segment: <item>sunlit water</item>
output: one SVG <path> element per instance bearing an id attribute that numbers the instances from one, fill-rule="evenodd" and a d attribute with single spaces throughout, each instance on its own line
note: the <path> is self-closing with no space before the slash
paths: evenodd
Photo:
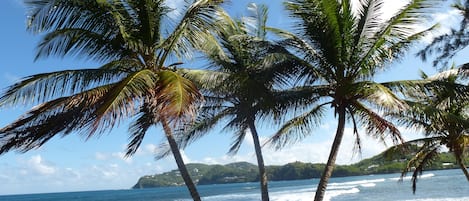
<path id="1" fill-rule="evenodd" d="M 399 182 L 399 174 L 376 175 L 338 178 L 332 178 L 329 183 L 325 201 L 408 201 L 412 200 L 417 201 L 469 201 L 469 183 L 465 178 L 460 170 L 456 169 L 455 170 L 433 171 L 428 171 L 423 174 L 418 181 L 416 194 L 413 194 L 411 188 L 410 177 L 404 178 L 403 182 Z M 0 196 L 0 201 L 187 201 L 191 200 L 185 187 L 172 187 L 168 188 L 162 188 L 135 190 L 125 190 L 80 192 Z M 204 200 L 211 201 L 245 201 L 260 200 L 260 196 L 258 183 L 242 183 L 238 184 L 214 185 L 201 185 L 198 188 Z M 269 182 L 269 191 L 271 200 L 276 201 L 304 201 L 313 199 L 314 193 L 318 180 L 283 181 Z"/>

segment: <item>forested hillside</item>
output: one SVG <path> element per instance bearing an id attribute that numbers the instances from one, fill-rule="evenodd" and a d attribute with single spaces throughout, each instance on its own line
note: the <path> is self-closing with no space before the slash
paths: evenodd
<path id="1" fill-rule="evenodd" d="M 198 185 L 249 182 L 254 182 L 259 180 L 257 166 L 246 162 L 239 162 L 225 165 L 189 164 L 187 166 L 193 179 Z M 411 155 L 405 155 L 397 153 L 389 154 L 385 152 L 368 159 L 365 159 L 357 163 L 350 165 L 337 165 L 332 176 L 336 177 L 353 176 L 371 174 L 375 174 L 394 173 L 401 172 Z M 295 162 L 280 166 L 266 166 L 269 180 L 273 181 L 286 180 L 291 180 L 319 178 L 325 165 L 323 164 L 315 164 L 299 162 Z M 169 186 L 176 186 L 185 185 L 177 169 L 172 171 L 160 174 L 143 176 L 139 180 L 132 188 L 147 188 Z M 455 160 L 451 153 L 442 153 L 432 164 L 427 170 L 447 169 L 458 168 Z"/>

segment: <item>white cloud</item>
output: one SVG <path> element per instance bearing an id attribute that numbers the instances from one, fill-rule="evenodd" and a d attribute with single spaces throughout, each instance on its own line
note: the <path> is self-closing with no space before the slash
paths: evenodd
<path id="1" fill-rule="evenodd" d="M 108 155 L 100 152 L 96 152 L 95 154 L 95 158 L 96 160 L 100 160 L 103 161 L 108 159 L 109 158 Z"/>
<path id="2" fill-rule="evenodd" d="M 42 175 L 50 175 L 55 173 L 56 172 L 56 168 L 44 161 L 40 155 L 35 155 L 37 156 L 32 156 L 27 162 L 28 166 L 37 173 L 41 174 Z"/>
<path id="3" fill-rule="evenodd" d="M 384 19 L 388 19 L 394 16 L 398 10 L 404 6 L 408 3 L 409 3 L 409 0 L 385 0 L 383 4 L 383 8 L 382 18 Z"/>
<path id="4" fill-rule="evenodd" d="M 264 147 L 262 151 L 263 153 L 264 161 L 266 165 L 282 165 L 297 161 L 315 163 L 326 163 L 327 161 L 334 136 L 331 135 L 330 139 L 325 140 L 318 142 L 301 142 L 290 146 L 278 151 L 268 147 Z M 354 152 L 355 140 L 352 128 L 346 128 L 345 132 L 339 151 L 336 163 L 339 164 L 350 164 L 355 163 L 363 159 L 371 157 L 384 151 L 388 148 L 393 145 L 391 140 L 387 140 L 385 144 L 367 135 L 365 131 L 359 131 L 362 147 L 361 154 Z M 205 157 L 199 160 L 187 160 L 195 162 L 210 164 L 226 164 L 236 162 L 244 161 L 257 164 L 257 160 L 252 143 L 249 143 L 249 140 L 245 140 L 245 150 L 249 151 L 233 156 L 226 155 Z M 400 129 L 405 140 L 412 140 L 422 136 L 420 133 L 414 129 L 410 129 L 402 127 Z M 332 133 L 335 129 L 330 129 L 330 125 L 326 125 L 328 131 Z M 247 134 L 246 139 L 251 139 L 251 136 Z M 266 138 L 261 138 L 261 142 L 265 142 Z"/>
<path id="5" fill-rule="evenodd" d="M 425 37 L 423 38 L 423 42 L 427 44 L 432 43 L 433 39 L 439 36 L 450 33 L 452 28 L 453 29 L 459 25 L 459 23 L 462 19 L 462 17 L 459 11 L 455 9 L 449 9 L 447 10 L 448 11 L 435 13 L 431 15 L 432 21 L 432 23 L 438 23 L 439 26 L 438 26 L 436 30 L 432 32 Z"/>
<path id="6" fill-rule="evenodd" d="M 116 164 L 111 164 L 105 167 L 101 167 L 96 165 L 94 167 L 93 165 L 93 170 L 99 173 L 101 175 L 97 178 L 99 178 L 107 180 L 111 180 L 115 179 L 115 177 L 119 175 L 118 170 L 119 172 L 119 166 Z"/>
<path id="7" fill-rule="evenodd" d="M 153 144 L 149 144 L 145 145 L 145 147 L 146 151 L 153 154 L 153 152 L 154 154 L 157 148 L 157 146 Z"/>
<path id="8" fill-rule="evenodd" d="M 434 38 L 444 34 L 449 33 L 451 29 L 458 25 L 461 19 L 461 15 L 459 11 L 445 4 L 441 4 L 445 7 L 435 7 L 434 13 L 430 14 L 429 18 L 427 23 L 419 24 L 414 27 L 416 32 L 425 30 L 429 28 L 433 25 L 439 23 L 439 27 L 432 32 L 426 35 L 422 40 L 423 43 L 429 44 Z M 380 17 L 384 20 L 389 19 L 394 16 L 395 16 L 397 11 L 411 1 L 408 0 L 385 0 L 383 4 L 383 10 Z"/>
<path id="9" fill-rule="evenodd" d="M 192 160 L 187 156 L 183 150 L 180 150 L 181 155 L 184 161 L 184 163 L 188 164 L 186 163 L 192 163 Z"/>

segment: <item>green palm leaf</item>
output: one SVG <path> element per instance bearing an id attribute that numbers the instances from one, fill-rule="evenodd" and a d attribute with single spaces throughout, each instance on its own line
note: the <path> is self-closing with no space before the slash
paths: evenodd
<path id="1" fill-rule="evenodd" d="M 71 95 L 85 90 L 94 85 L 99 85 L 117 80 L 129 74 L 118 69 L 81 69 L 79 70 L 67 70 L 48 73 L 38 74 L 24 78 L 23 80 L 9 87 L 5 93 L 0 98 L 0 106 L 4 107 L 6 106 L 20 104 L 32 104 L 47 101 L 62 95 Z"/>
<path id="2" fill-rule="evenodd" d="M 202 97 L 193 83 L 179 74 L 175 72 L 167 70 L 162 71 L 158 72 L 158 83 L 157 87 L 155 91 L 156 106 L 159 110 L 160 115 L 164 116 L 170 120 L 184 119 L 188 117 L 191 118 L 194 118 L 198 103 Z"/>

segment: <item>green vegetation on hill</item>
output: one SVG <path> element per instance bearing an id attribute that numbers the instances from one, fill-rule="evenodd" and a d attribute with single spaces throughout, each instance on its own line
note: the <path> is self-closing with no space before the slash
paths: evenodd
<path id="1" fill-rule="evenodd" d="M 194 181 L 199 185 L 250 182 L 254 182 L 259 180 L 258 171 L 257 166 L 246 162 L 238 162 L 225 165 L 188 164 L 186 165 Z M 405 166 L 407 161 L 413 154 L 406 155 L 399 153 L 393 153 L 391 157 L 385 152 L 371 158 L 363 160 L 357 163 L 350 165 L 337 165 L 332 176 L 335 177 L 354 176 L 372 174 L 399 173 Z M 268 177 L 271 181 L 319 178 L 325 166 L 324 164 L 315 164 L 298 162 L 294 162 L 281 166 L 266 166 Z M 185 185 L 177 169 L 171 171 L 160 174 L 143 176 L 138 181 L 132 188 L 147 188 L 169 186 L 176 186 Z M 449 169 L 458 168 L 455 159 L 451 153 L 442 153 L 432 164 L 427 170 Z"/>

